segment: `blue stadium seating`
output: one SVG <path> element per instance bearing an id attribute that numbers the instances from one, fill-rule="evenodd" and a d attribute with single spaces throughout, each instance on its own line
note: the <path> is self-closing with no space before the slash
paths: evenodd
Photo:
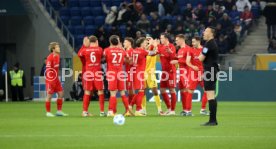
<path id="1" fill-rule="evenodd" d="M 83 22 L 84 20 L 84 25 L 94 25 L 94 23 L 95 17 L 93 16 L 86 16 L 85 18 L 84 16 Z"/>
<path id="2" fill-rule="evenodd" d="M 123 38 L 126 36 L 126 25 L 121 25 L 119 28 L 119 29 L 121 33 Z"/>
<path id="3" fill-rule="evenodd" d="M 83 39 L 85 36 L 86 35 L 81 34 L 73 36 L 75 37 L 75 42 L 76 46 L 78 46 L 82 45 Z"/>
<path id="4" fill-rule="evenodd" d="M 101 1 L 102 0 L 90 0 L 90 6 L 93 7 L 101 7 L 102 6 Z"/>
<path id="5" fill-rule="evenodd" d="M 77 16 L 75 16 L 71 18 L 71 25 L 74 26 L 78 25 L 82 25 L 81 20 L 82 20 L 81 17 Z"/>
<path id="6" fill-rule="evenodd" d="M 77 0 L 69 0 L 68 2 L 68 6 L 71 7 L 78 7 L 79 5 L 79 1 Z"/>
<path id="7" fill-rule="evenodd" d="M 75 26 L 74 28 L 74 32 L 76 35 L 83 34 L 84 34 L 84 30 L 85 32 L 84 27 L 85 26 Z"/>
<path id="8" fill-rule="evenodd" d="M 68 26 L 68 31 L 69 29 L 70 33 L 75 34 L 75 31 L 74 26 Z"/>
<path id="9" fill-rule="evenodd" d="M 75 16 L 81 16 L 81 12 L 79 7 L 74 7 L 70 8 L 70 13 L 72 17 Z"/>
<path id="10" fill-rule="evenodd" d="M 91 25 L 87 26 L 85 28 L 85 35 L 89 36 L 95 33 L 95 32 L 97 28 L 95 26 Z"/>
<path id="11" fill-rule="evenodd" d="M 102 7 L 94 7 L 91 12 L 93 12 L 91 13 L 95 16 L 103 16 L 104 14 L 103 9 L 102 11 Z"/>
<path id="12" fill-rule="evenodd" d="M 96 26 L 100 26 L 104 24 L 105 22 L 105 17 L 103 16 L 97 16 L 95 19 L 95 24 Z"/>
<path id="13" fill-rule="evenodd" d="M 112 1 L 110 0 L 102 0 L 102 1 L 105 5 L 109 7 L 112 6 Z"/>
<path id="14" fill-rule="evenodd" d="M 117 6 L 118 8 L 123 1 L 124 3 L 124 0 L 113 0 L 112 2 L 112 6 Z"/>
<path id="15" fill-rule="evenodd" d="M 83 7 L 81 10 L 81 14 L 83 17 L 86 16 L 91 16 L 92 15 L 91 10 L 94 8 L 88 7 Z"/>
<path id="16" fill-rule="evenodd" d="M 59 0 L 52 0 L 50 1 L 52 5 L 55 10 L 59 10 L 61 8 L 61 4 L 60 4 Z"/>
<path id="17" fill-rule="evenodd" d="M 64 7 L 59 10 L 59 15 L 62 16 L 70 16 L 70 10 L 68 8 Z"/>
<path id="18" fill-rule="evenodd" d="M 66 26 L 69 25 L 69 20 L 70 20 L 69 16 L 60 16 L 60 17 L 62 21 Z"/>
<path id="19" fill-rule="evenodd" d="M 90 5 L 90 0 L 79 0 L 79 7 L 89 7 Z"/>

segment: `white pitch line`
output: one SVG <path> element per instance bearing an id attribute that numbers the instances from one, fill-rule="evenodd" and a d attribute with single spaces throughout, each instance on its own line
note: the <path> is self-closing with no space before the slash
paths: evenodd
<path id="1" fill-rule="evenodd" d="M 175 136 L 167 136 L 169 135 L 164 136 L 142 135 L 92 135 L 94 134 L 88 135 L 69 135 L 71 134 L 65 135 L 20 135 L 14 134 L 12 135 L 0 135 L 0 138 L 13 138 L 30 137 L 28 138 L 37 137 L 92 137 L 96 138 L 101 137 L 111 137 L 109 138 L 118 137 L 132 137 L 136 138 L 139 137 L 143 138 L 147 137 L 156 138 L 276 138 L 276 136 L 183 136 L 179 135 Z"/>

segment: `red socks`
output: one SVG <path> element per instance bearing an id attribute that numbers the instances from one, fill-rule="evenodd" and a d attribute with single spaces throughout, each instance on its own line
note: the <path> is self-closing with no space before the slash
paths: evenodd
<path id="1" fill-rule="evenodd" d="M 142 108 L 142 102 L 144 94 L 144 91 L 141 92 L 140 91 L 136 97 L 136 111 L 140 111 Z"/>
<path id="2" fill-rule="evenodd" d="M 186 106 L 186 98 L 187 92 L 181 92 L 181 99 L 183 112 L 185 110 Z"/>
<path id="3" fill-rule="evenodd" d="M 171 111 L 175 111 L 176 103 L 177 102 L 176 93 L 171 93 Z"/>
<path id="4" fill-rule="evenodd" d="M 124 95 L 122 97 L 122 101 L 124 105 L 126 111 L 130 110 L 129 109 L 128 107 L 129 105 L 128 98 Z"/>
<path id="5" fill-rule="evenodd" d="M 163 93 L 161 94 L 165 103 L 167 107 L 167 109 L 170 109 L 171 107 L 168 94 L 167 93 Z"/>
<path id="6" fill-rule="evenodd" d="M 84 111 L 88 112 L 88 108 L 90 103 L 90 95 L 88 95 L 84 94 L 83 99 L 83 111 Z"/>
<path id="7" fill-rule="evenodd" d="M 60 111 L 62 110 L 63 99 L 62 98 L 58 98 L 56 102 L 57 104 L 57 110 Z"/>
<path id="8" fill-rule="evenodd" d="M 117 104 L 116 97 L 115 96 L 111 96 L 109 100 L 109 111 L 113 111 L 115 114 L 117 112 L 117 108 L 116 110 Z"/>
<path id="9" fill-rule="evenodd" d="M 191 93 L 187 92 L 186 95 L 186 106 L 185 110 L 190 111 L 191 111 L 192 107 L 192 99 L 193 93 Z"/>
<path id="10" fill-rule="evenodd" d="M 205 91 L 202 97 L 202 104 L 201 109 L 206 109 L 206 105 L 208 101 L 206 92 Z"/>
<path id="11" fill-rule="evenodd" d="M 104 104 L 105 100 L 104 102 L 105 98 L 104 100 L 104 94 L 100 94 L 99 97 L 99 98 L 100 112 L 104 112 Z"/>
<path id="12" fill-rule="evenodd" d="M 46 101 L 45 104 L 46 112 L 50 112 L 51 104 L 51 102 L 50 101 Z"/>

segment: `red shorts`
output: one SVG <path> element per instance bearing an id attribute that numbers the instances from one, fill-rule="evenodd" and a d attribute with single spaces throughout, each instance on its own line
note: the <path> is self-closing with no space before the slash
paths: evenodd
<path id="1" fill-rule="evenodd" d="M 203 73 L 203 71 L 201 70 L 199 71 L 189 71 L 189 76 L 187 87 L 189 89 L 194 90 L 198 87 L 196 86 L 199 85 L 203 88 L 204 87 L 204 83 L 202 79 Z"/>
<path id="2" fill-rule="evenodd" d="M 84 72 L 83 77 L 83 82 L 82 80 L 83 85 L 83 89 L 86 90 L 90 91 L 97 90 L 103 90 L 104 88 L 103 78 L 103 74 L 102 71 L 96 71 L 90 70 L 90 71 Z M 91 75 L 90 76 L 89 72 L 92 72 L 90 73 L 94 75 Z"/>
<path id="3" fill-rule="evenodd" d="M 137 73 L 134 73 L 133 78 L 133 89 L 137 90 L 141 90 L 145 89 L 145 71 L 137 71 Z"/>
<path id="4" fill-rule="evenodd" d="M 59 80 L 58 82 L 54 83 L 46 83 L 46 90 L 48 94 L 52 94 L 57 93 L 63 91 L 62 85 L 61 84 Z"/>
<path id="5" fill-rule="evenodd" d="M 163 71 L 161 75 L 160 88 L 175 88 L 176 86 L 176 72 L 165 72 Z"/>
<path id="6" fill-rule="evenodd" d="M 106 73 L 107 77 L 108 85 L 108 89 L 111 91 L 119 90 L 120 91 L 122 90 L 126 90 L 125 84 L 126 80 L 125 73 L 124 75 L 123 71 L 107 71 L 107 75 Z"/>

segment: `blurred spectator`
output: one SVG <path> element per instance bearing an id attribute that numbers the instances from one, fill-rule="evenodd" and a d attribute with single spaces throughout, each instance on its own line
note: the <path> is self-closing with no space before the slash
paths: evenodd
<path id="1" fill-rule="evenodd" d="M 126 37 L 130 37 L 135 38 L 136 36 L 136 30 L 131 23 L 128 23 L 126 29 Z"/>
<path id="2" fill-rule="evenodd" d="M 156 6 L 156 4 L 154 4 L 153 0 L 146 0 L 145 4 L 144 7 L 145 5 L 144 13 L 147 15 L 151 14 L 153 12 L 157 12 L 158 10 Z"/>
<path id="3" fill-rule="evenodd" d="M 230 29 L 231 31 L 232 27 L 232 23 L 230 19 L 229 18 L 227 13 L 224 13 L 223 16 L 220 21 L 219 21 L 222 26 L 223 30 L 229 30 Z"/>
<path id="4" fill-rule="evenodd" d="M 202 22 L 203 21 L 205 17 L 205 13 L 203 9 L 201 4 L 199 4 L 195 10 L 194 13 L 196 16 L 198 21 Z"/>
<path id="5" fill-rule="evenodd" d="M 165 11 L 165 0 L 160 0 L 158 6 L 158 15 L 161 16 L 165 16 L 166 12 Z"/>
<path id="6" fill-rule="evenodd" d="M 228 43 L 228 50 L 230 53 L 234 53 L 236 52 L 235 48 L 237 44 L 237 36 L 233 29 L 233 27 L 232 27 L 227 30 L 225 38 L 227 39 Z"/>
<path id="7" fill-rule="evenodd" d="M 63 6 L 67 6 L 68 2 L 68 0 L 60 0 L 60 4 Z"/>
<path id="8" fill-rule="evenodd" d="M 207 27 L 210 26 L 214 26 L 212 27 L 216 26 L 217 22 L 216 24 L 216 18 L 213 16 L 209 16 L 206 22 L 205 21 L 205 26 Z"/>
<path id="9" fill-rule="evenodd" d="M 225 4 L 224 0 L 216 0 L 215 3 L 215 5 L 224 6 L 224 2 Z"/>
<path id="10" fill-rule="evenodd" d="M 168 24 L 166 28 L 165 32 L 170 34 L 171 36 L 173 33 L 173 29 L 171 24 Z"/>
<path id="11" fill-rule="evenodd" d="M 237 0 L 236 4 L 237 8 L 237 9 L 239 12 L 243 12 L 246 5 L 247 7 L 248 5 L 249 11 L 251 8 L 251 2 L 250 4 L 249 0 Z"/>
<path id="12" fill-rule="evenodd" d="M 236 33 L 237 41 L 240 45 L 241 43 L 241 35 L 242 27 L 240 21 L 236 22 L 236 23 L 234 27 L 234 32 Z"/>
<path id="13" fill-rule="evenodd" d="M 150 21 L 148 20 L 146 15 L 144 14 L 142 14 L 140 19 L 137 23 L 137 29 L 141 30 L 144 34 L 146 34 L 150 32 L 150 26 L 151 28 L 150 23 Z"/>
<path id="14" fill-rule="evenodd" d="M 142 37 L 142 35 L 141 31 L 137 31 L 136 34 L 135 40 L 140 39 L 138 38 Z"/>
<path id="15" fill-rule="evenodd" d="M 175 35 L 182 34 L 183 34 L 183 26 L 181 25 L 177 25 L 176 30 L 174 32 Z"/>
<path id="16" fill-rule="evenodd" d="M 271 40 L 268 47 L 268 52 L 271 53 L 276 53 L 276 37 L 274 36 Z"/>
<path id="17" fill-rule="evenodd" d="M 240 13 L 241 12 L 237 11 L 237 7 L 234 5 L 233 4 L 232 9 L 229 13 L 229 16 L 233 22 L 235 22 L 239 20 L 240 18 Z"/>
<path id="18" fill-rule="evenodd" d="M 124 17 L 124 15 L 127 11 L 127 4 L 125 3 L 124 2 L 121 6 L 121 7 L 118 13 L 117 20 L 116 24 L 119 25 L 125 22 L 126 20 L 125 21 L 123 15 Z"/>
<path id="19" fill-rule="evenodd" d="M 46 66 L 47 58 L 44 58 L 44 62 L 40 72 L 40 76 L 44 76 L 46 70 Z"/>
<path id="20" fill-rule="evenodd" d="M 219 48 L 219 53 L 224 54 L 228 53 L 229 52 L 228 49 L 228 44 L 227 39 L 226 41 L 223 35 L 220 35 L 218 39 L 217 40 L 217 44 Z"/>
<path id="21" fill-rule="evenodd" d="M 217 20 L 221 19 L 225 13 L 225 7 L 224 6 L 220 6 L 218 11 L 217 15 L 216 19 L 217 17 Z"/>
<path id="22" fill-rule="evenodd" d="M 247 32 L 250 27 L 252 23 L 253 16 L 251 11 L 250 10 L 248 6 L 245 6 L 244 11 L 244 13 L 243 11 L 240 18 L 244 27 L 243 33 Z"/>
<path id="23" fill-rule="evenodd" d="M 179 14 L 176 18 L 176 26 L 183 26 L 184 24 L 183 19 L 182 21 L 182 16 L 180 15 Z"/>
<path id="24" fill-rule="evenodd" d="M 157 25 L 153 28 L 152 29 L 152 37 L 155 38 L 159 38 L 159 34 L 161 33 L 160 27 L 161 26 Z"/>
<path id="25" fill-rule="evenodd" d="M 214 37 L 219 38 L 219 36 L 223 35 L 224 36 L 226 34 L 224 29 L 223 29 L 221 24 L 219 23 L 217 23 L 216 26 L 216 36 Z"/>
<path id="26" fill-rule="evenodd" d="M 78 76 L 77 80 L 73 83 L 72 90 L 71 92 L 70 90 L 70 95 L 72 99 L 77 100 L 82 100 L 84 93 L 84 92 L 82 84 L 82 75 L 81 72 Z"/>
<path id="27" fill-rule="evenodd" d="M 180 14 L 180 8 L 178 3 L 177 0 L 172 0 L 172 10 L 171 15 L 175 16 L 179 14 Z"/>
<path id="28" fill-rule="evenodd" d="M 96 38 L 97 37 L 99 41 L 99 46 L 103 48 L 106 48 L 108 45 L 108 43 L 106 39 L 108 38 L 108 35 L 104 29 L 104 26 L 100 26 L 97 30 L 95 34 Z"/>
<path id="29" fill-rule="evenodd" d="M 111 10 L 107 9 L 106 4 L 102 3 L 102 7 L 104 12 L 105 13 L 107 14 L 105 20 L 105 24 L 110 25 L 111 25 L 115 22 L 117 15 L 117 6 L 113 6 L 109 9 Z"/>
<path id="30" fill-rule="evenodd" d="M 24 95 L 23 88 L 25 88 L 25 78 L 24 71 L 20 69 L 20 64 L 18 63 L 16 63 L 13 68 L 13 69 L 9 71 L 9 75 L 11 90 L 12 97 L 12 101 L 24 101 Z"/>
<path id="31" fill-rule="evenodd" d="M 226 0 L 224 3 L 225 8 L 228 12 L 232 10 L 233 6 L 235 6 L 235 1 L 233 0 Z"/>
<path id="32" fill-rule="evenodd" d="M 276 36 L 276 3 L 267 3 L 267 4 L 264 9 L 263 11 L 263 15 L 266 17 L 267 31 L 267 35 L 268 39 L 273 39 L 271 38 Z"/>
<path id="33" fill-rule="evenodd" d="M 188 18 L 192 18 L 192 7 L 191 3 L 188 3 L 185 10 L 184 9 L 183 15 L 183 17 L 185 20 L 188 16 Z"/>

